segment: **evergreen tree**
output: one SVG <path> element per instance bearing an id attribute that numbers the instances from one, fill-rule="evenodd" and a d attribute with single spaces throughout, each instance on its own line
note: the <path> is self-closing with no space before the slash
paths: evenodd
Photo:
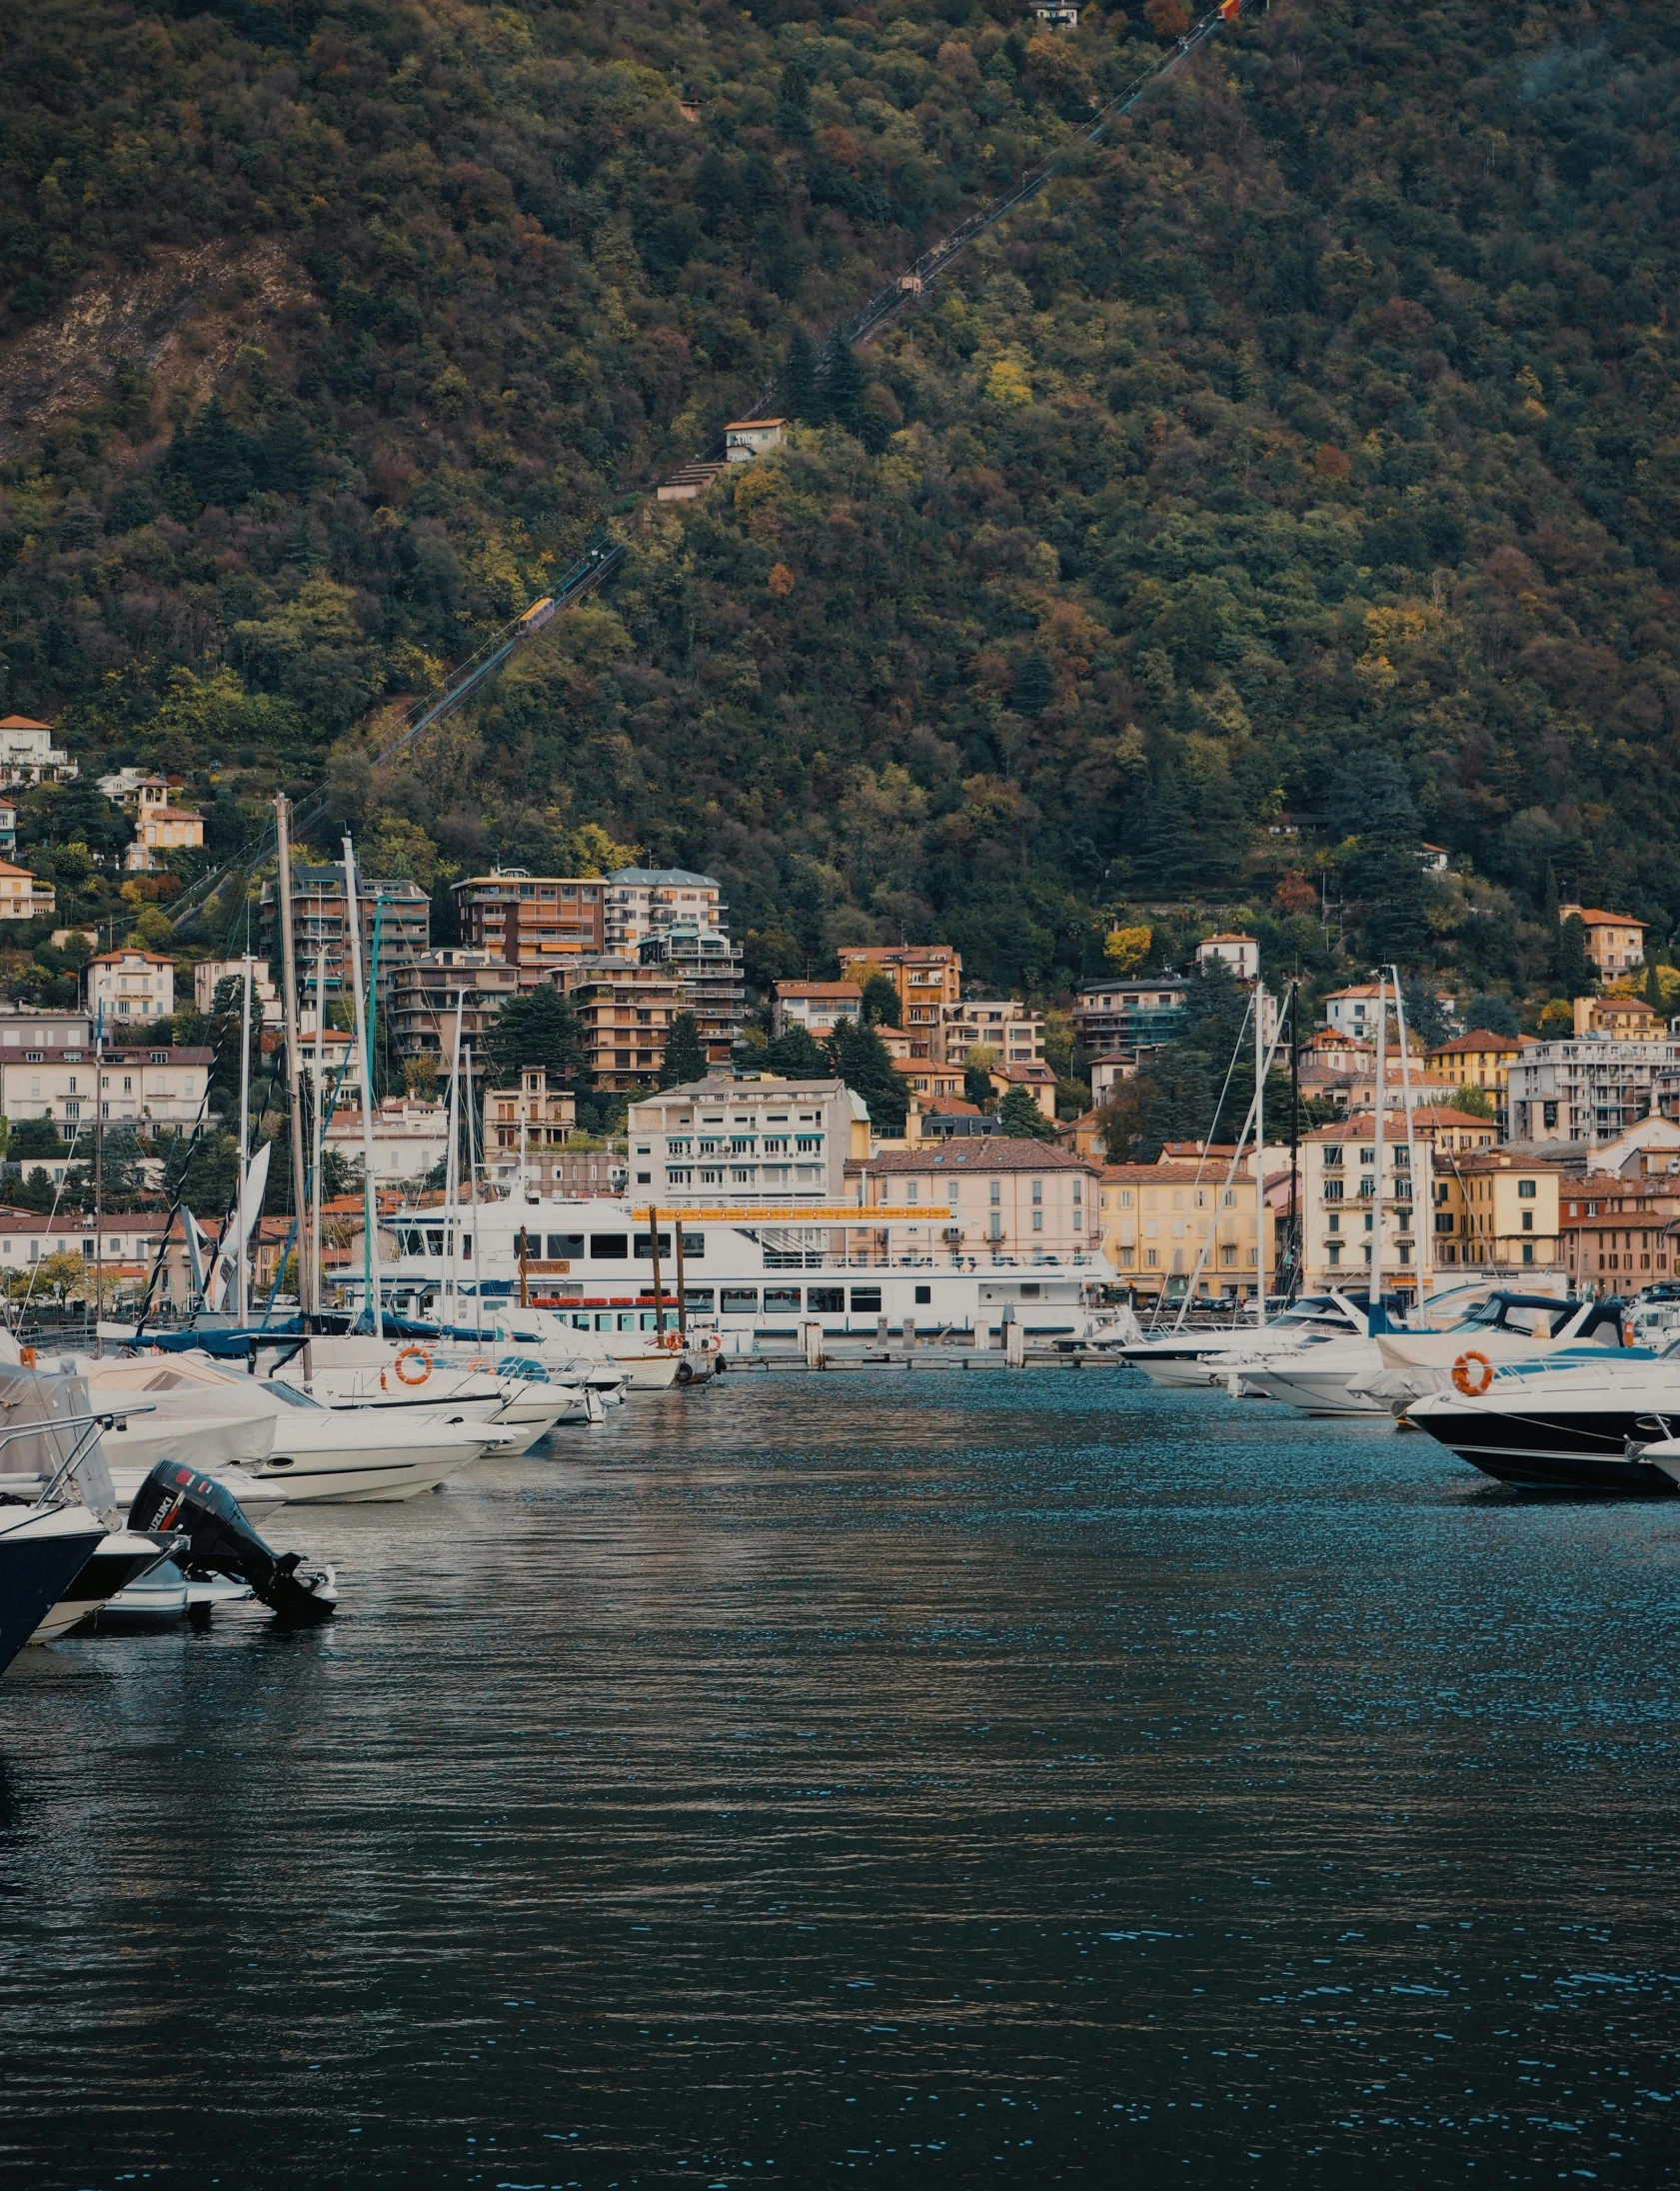
<path id="1" fill-rule="evenodd" d="M 1015 669 L 1011 683 L 1010 704 L 1014 711 L 1024 716 L 1035 717 L 1049 705 L 1054 696 L 1053 674 L 1049 662 L 1041 653 L 1035 651 L 1026 656 Z"/>
<path id="2" fill-rule="evenodd" d="M 1509 1000 L 1497 994 L 1483 993 L 1473 998 L 1466 1009 L 1464 1020 L 1466 1031 L 1485 1030 L 1513 1041 L 1519 1034 L 1518 1018 Z"/>
<path id="3" fill-rule="evenodd" d="M 861 400 L 865 384 L 862 368 L 849 344 L 838 338 L 831 346 L 823 393 L 827 414 L 833 421 L 854 435 L 862 426 Z"/>
<path id="4" fill-rule="evenodd" d="M 900 1025 L 900 1006 L 897 988 L 890 978 L 877 971 L 869 974 L 863 985 L 861 995 L 861 1011 L 864 1022 L 869 1025 L 888 1025 L 897 1030 Z"/>
<path id="5" fill-rule="evenodd" d="M 1015 1087 L 1007 1091 L 998 1107 L 997 1116 L 1002 1135 L 1011 1138 L 1028 1138 L 1041 1141 L 1053 1140 L 1056 1130 L 1055 1122 L 1045 1117 L 1032 1094 L 1025 1087 Z"/>
<path id="6" fill-rule="evenodd" d="M 790 1024 L 781 1035 L 754 1055 L 754 1066 L 792 1080 L 817 1080 L 831 1078 L 833 1071 L 831 1062 L 805 1025 Z"/>
<path id="7" fill-rule="evenodd" d="M 544 1070 L 553 1086 L 576 1089 L 591 1085 L 582 1023 L 572 1005 L 550 986 L 509 997 L 495 1017 L 485 1049 L 486 1062 L 499 1085 L 511 1086 L 525 1070 Z"/>
<path id="8" fill-rule="evenodd" d="M 691 1012 L 681 1012 L 674 1017 L 669 1032 L 659 1082 L 661 1088 L 680 1086 L 705 1079 L 709 1065 L 696 1017 Z"/>
<path id="9" fill-rule="evenodd" d="M 1664 995 L 1657 961 L 1653 958 L 1647 963 L 1644 988 L 1645 1000 L 1660 1017 L 1665 1011 Z"/>
<path id="10" fill-rule="evenodd" d="M 834 1070 L 850 1091 L 858 1095 L 867 1106 L 871 1122 L 880 1134 L 893 1138 L 903 1133 L 910 1090 L 893 1066 L 882 1041 L 872 1028 L 843 1020 L 838 1025 L 833 1042 Z"/>
<path id="11" fill-rule="evenodd" d="M 1190 860 L 1189 816 L 1175 771 L 1168 764 L 1142 802 L 1132 841 L 1132 877 L 1137 894 L 1146 899 L 1176 896 L 1186 885 Z"/>
<path id="12" fill-rule="evenodd" d="M 784 373 L 784 408 L 790 419 L 810 423 L 821 422 L 822 412 L 818 392 L 815 351 L 803 326 L 796 326 L 791 341 Z"/>
<path id="13" fill-rule="evenodd" d="M 994 1094 L 987 1071 L 983 1067 L 964 1065 L 964 1099 L 982 1109 L 990 1105 Z"/>
<path id="14" fill-rule="evenodd" d="M 1556 961 L 1558 983 L 1565 996 L 1571 1000 L 1592 995 L 1597 989 L 1596 971 L 1588 955 L 1584 925 L 1578 915 L 1572 914 L 1559 924 Z"/>

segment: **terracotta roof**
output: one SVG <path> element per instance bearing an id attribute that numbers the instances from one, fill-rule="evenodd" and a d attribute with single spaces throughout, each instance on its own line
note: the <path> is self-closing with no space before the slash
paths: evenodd
<path id="1" fill-rule="evenodd" d="M 1044 1142 L 991 1135 L 962 1137 L 924 1145 L 920 1151 L 897 1151 L 869 1159 L 864 1175 L 923 1173 L 930 1169 L 951 1169 L 1031 1171 L 1073 1171 L 1094 1174 L 1099 1167 Z"/>
<path id="2" fill-rule="evenodd" d="M 1246 934 L 1237 932 L 1219 932 L 1202 940 L 1203 945 L 1219 944 L 1223 943 L 1254 944 L 1258 940 Z"/>
<path id="3" fill-rule="evenodd" d="M 1561 1211 L 1557 1228 L 1559 1232 L 1570 1231 L 1639 1229 L 1665 1231 L 1674 1221 L 1661 1212 L 1645 1210 L 1603 1213 L 1592 1215 L 1571 1216 Z"/>
<path id="4" fill-rule="evenodd" d="M 1411 1115 L 1419 1126 L 1458 1126 L 1481 1129 L 1491 1136 L 1497 1131 L 1494 1121 L 1447 1106 L 1416 1105 Z M 1315 1129 L 1302 1136 L 1303 1141 L 1328 1142 L 1374 1138 L 1375 1111 L 1356 1113 L 1345 1120 Z M 1406 1137 L 1404 1115 L 1397 1107 L 1388 1112 L 1384 1138 L 1391 1143 L 1404 1141 Z"/>
<path id="5" fill-rule="evenodd" d="M 50 731 L 53 726 L 16 714 L 12 714 L 0 719 L 0 731 L 9 730 Z"/>
<path id="6" fill-rule="evenodd" d="M 1610 925 L 1633 927 L 1642 930 L 1649 925 L 1632 916 L 1595 909 L 1583 908 L 1574 916 L 1582 920 L 1583 926 Z"/>
<path id="7" fill-rule="evenodd" d="M 1011 1063 L 997 1065 L 988 1069 L 990 1077 L 1003 1079 L 1015 1084 L 1041 1086 L 1054 1084 L 1055 1076 L 1048 1067 L 1040 1063 Z"/>
<path id="8" fill-rule="evenodd" d="M 174 966 L 174 961 L 166 955 L 146 951 L 138 947 L 124 946 L 96 956 L 88 961 L 89 965 L 117 965 L 126 960 L 139 960 L 151 965 L 164 966 Z"/>
<path id="9" fill-rule="evenodd" d="M 923 1106 L 923 1114 L 947 1115 L 951 1116 L 966 1115 L 978 1116 L 983 1114 L 979 1106 L 957 1097 L 942 1096 L 933 1098 Z"/>
<path id="10" fill-rule="evenodd" d="M 1514 1051 L 1519 1048 L 1524 1038 L 1502 1036 L 1485 1029 L 1477 1029 L 1429 1049 L 1426 1055 L 1430 1058 L 1464 1054 L 1481 1051 Z"/>

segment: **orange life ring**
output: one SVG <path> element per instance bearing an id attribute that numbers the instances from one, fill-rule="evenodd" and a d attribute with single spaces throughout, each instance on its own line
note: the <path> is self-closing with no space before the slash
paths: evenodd
<path id="1" fill-rule="evenodd" d="M 674 1331 L 667 1331 L 659 1333 L 658 1342 L 661 1347 L 671 1350 L 680 1350 L 683 1345 L 683 1339 L 681 1333 Z"/>
<path id="2" fill-rule="evenodd" d="M 428 1380 L 432 1372 L 433 1364 L 432 1357 L 425 1347 L 417 1344 L 411 1344 L 399 1349 L 393 1365 L 399 1378 L 405 1385 L 418 1386 Z M 404 1364 L 411 1359 L 418 1359 L 422 1366 L 418 1375 L 409 1374 Z"/>
<path id="3" fill-rule="evenodd" d="M 1467 1396 L 1479 1396 L 1487 1391 L 1494 1377 L 1494 1368 L 1490 1358 L 1479 1350 L 1471 1349 L 1458 1357 L 1452 1368 L 1452 1381 L 1456 1388 Z M 1480 1372 L 1479 1378 L 1472 1382 L 1471 1364 L 1479 1364 Z"/>

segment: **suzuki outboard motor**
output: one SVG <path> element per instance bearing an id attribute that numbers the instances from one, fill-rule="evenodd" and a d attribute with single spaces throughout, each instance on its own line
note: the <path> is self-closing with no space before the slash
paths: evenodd
<path id="1" fill-rule="evenodd" d="M 336 1576 L 331 1568 L 303 1566 L 299 1553 L 275 1554 L 260 1538 L 227 1488 L 215 1479 L 167 1459 L 153 1468 L 134 1500 L 127 1521 L 131 1529 L 149 1532 L 179 1532 L 187 1541 L 175 1554 L 178 1562 L 246 1582 L 260 1600 L 289 1622 L 311 1622 L 331 1617 L 337 1607 Z"/>

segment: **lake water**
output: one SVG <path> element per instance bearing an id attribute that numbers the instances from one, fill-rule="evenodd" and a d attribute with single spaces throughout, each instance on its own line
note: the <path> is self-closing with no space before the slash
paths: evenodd
<path id="1" fill-rule="evenodd" d="M 405 1507 L 282 1511 L 267 1534 L 339 1564 L 345 1611 L 328 1630 L 285 1637 L 238 1609 L 202 1632 L 79 1641 L 24 1655 L 0 1685 L 0 2168 L 35 2185 L 546 2186 L 945 2183 L 1432 2184 L 1672 2181 L 1680 2110 L 1676 1698 L 1680 1693 L 1680 1507 L 1524 1502 L 1386 1424 L 1310 1425 L 1269 1404 L 1157 1392 L 1114 1371 L 746 1377 L 646 1400 Z"/>

